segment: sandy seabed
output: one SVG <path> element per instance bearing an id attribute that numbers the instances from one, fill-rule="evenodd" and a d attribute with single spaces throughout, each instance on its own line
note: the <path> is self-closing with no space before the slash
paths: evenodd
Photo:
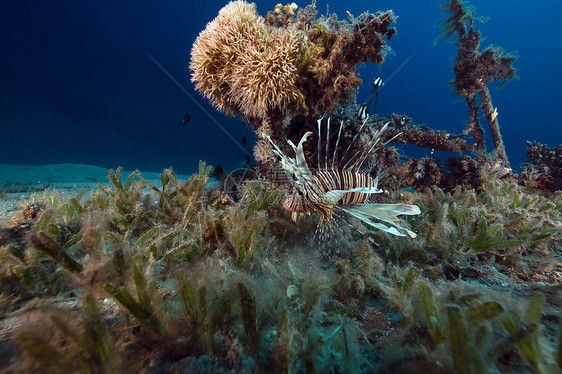
<path id="1" fill-rule="evenodd" d="M 90 192 L 98 189 L 98 183 L 105 185 L 110 185 L 108 178 L 108 169 L 91 165 L 64 163 L 60 164 L 34 165 L 0 164 L 0 222 L 9 219 L 35 196 L 40 197 L 47 190 L 56 190 L 64 197 L 73 197 L 81 190 L 85 192 L 84 196 L 88 197 Z M 160 173 L 152 172 L 141 172 L 142 176 L 156 185 L 160 185 Z M 123 180 L 127 178 L 131 171 L 123 171 Z M 189 176 L 177 175 L 178 179 L 187 179 Z"/>

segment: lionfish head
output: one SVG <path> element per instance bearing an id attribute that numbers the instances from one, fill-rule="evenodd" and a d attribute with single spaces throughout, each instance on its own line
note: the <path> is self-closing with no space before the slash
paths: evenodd
<path id="1" fill-rule="evenodd" d="M 284 199 L 282 205 L 284 209 L 288 211 L 292 211 L 293 210 L 295 205 L 296 205 L 301 201 L 302 197 L 302 192 L 301 192 L 295 187 L 293 187 L 293 190 L 291 194 Z"/>

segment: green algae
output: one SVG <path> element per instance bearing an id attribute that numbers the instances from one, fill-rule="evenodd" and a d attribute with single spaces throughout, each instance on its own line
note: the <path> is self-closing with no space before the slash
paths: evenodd
<path id="1" fill-rule="evenodd" d="M 522 315 L 510 297 L 503 299 L 468 279 L 449 284 L 434 280 L 433 269 L 479 260 L 479 255 L 506 254 L 522 244 L 548 256 L 557 245 L 559 195 L 539 197 L 502 182 L 490 181 L 482 192 L 456 190 L 452 195 L 439 190 L 413 195 L 423 205 L 421 217 L 413 217 L 411 225 L 419 234 L 415 240 L 401 241 L 370 232 L 380 246 L 374 246 L 365 238 L 338 243 L 341 253 L 320 266 L 318 260 L 298 257 L 315 252 L 311 244 L 297 251 L 290 242 L 305 243 L 313 237 L 314 224 L 293 223 L 279 205 L 280 192 L 257 180 L 246 186 L 238 203 L 221 204 L 220 192 L 206 189 L 210 168 L 201 163 L 199 172 L 184 183 L 169 169 L 162 174 L 160 186 L 152 188 L 138 173 L 135 178 L 124 178 L 121 169 L 109 173 L 110 187 L 103 186 L 89 197 L 82 193 L 66 199 L 54 192 L 44 197 L 38 218 L 1 233 L 2 274 L 4 285 L 0 306 L 7 312 L 25 315 L 37 312 L 56 333 L 57 341 L 24 327 L 18 333 L 24 368 L 56 367 L 71 371 L 95 371 L 126 367 L 140 369 L 152 362 L 178 366 L 186 358 L 214 357 L 232 370 L 259 369 L 283 372 L 336 370 L 351 371 L 391 368 L 395 365 L 385 353 L 387 348 L 412 359 L 422 350 L 429 360 L 439 360 L 445 367 L 469 373 L 498 365 L 498 356 L 517 350 L 520 363 L 536 370 L 549 368 L 550 353 L 539 349 L 547 331 L 540 317 L 548 308 L 546 299 L 537 296 Z M 75 305 L 75 313 L 43 308 L 33 312 L 25 306 L 31 296 L 43 301 L 72 294 L 84 296 Z M 123 362 L 127 350 L 147 356 L 148 360 Z M 368 334 L 386 334 L 392 330 L 397 334 L 381 343 Z M 137 179 L 150 188 L 141 191 L 133 187 Z M 225 355 L 231 348 L 239 353 L 232 360 Z M 59 356 L 56 360 L 39 350 L 47 346 L 44 352 Z M 10 239 L 17 234 L 27 242 Z M 60 343 L 72 348 L 62 351 Z M 271 235 L 283 229 L 289 233 Z M 156 352 L 170 352 L 162 357 Z"/>
<path id="2" fill-rule="evenodd" d="M 82 265 L 76 261 L 65 251 L 63 247 L 56 242 L 51 236 L 44 232 L 42 230 L 36 234 L 29 234 L 28 240 L 34 248 L 50 257 L 67 270 L 73 273 L 78 273 L 82 271 Z"/>

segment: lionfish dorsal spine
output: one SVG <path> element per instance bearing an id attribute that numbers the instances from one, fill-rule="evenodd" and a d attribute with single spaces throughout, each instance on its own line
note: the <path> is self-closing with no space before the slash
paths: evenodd
<path id="1" fill-rule="evenodd" d="M 281 160 L 282 165 L 284 168 L 287 167 L 291 170 L 293 162 L 292 159 L 285 155 L 277 145 L 272 141 L 270 136 L 265 134 L 266 133 L 262 133 L 262 137 L 267 139 L 271 144 L 274 148 L 273 151 Z"/>
<path id="2" fill-rule="evenodd" d="M 321 158 L 321 124 L 324 117 L 324 115 L 317 120 L 318 128 L 318 135 L 317 133 L 318 140 L 317 145 L 318 143 L 317 150 L 317 168 L 320 169 L 321 167 L 321 162 L 320 164 Z"/>
<path id="3" fill-rule="evenodd" d="M 326 148 L 324 158 L 324 170 L 327 170 L 328 168 L 328 159 L 329 149 L 330 137 L 330 133 L 331 117 L 328 117 L 327 124 L 326 143 Z"/>
<path id="4" fill-rule="evenodd" d="M 267 139 L 273 147 L 273 151 L 281 160 L 281 165 L 284 170 L 292 174 L 298 175 L 302 179 L 307 182 L 311 182 L 311 174 L 306 163 L 302 150 L 302 144 L 311 133 L 310 131 L 303 136 L 299 145 L 301 147 L 300 158 L 298 156 L 298 147 L 295 147 L 292 142 L 288 141 L 291 146 L 295 149 L 296 157 L 295 159 L 289 157 L 285 155 L 282 151 L 273 141 L 269 135 L 262 133 L 262 137 Z M 302 161 L 305 161 L 303 166 Z"/>
<path id="5" fill-rule="evenodd" d="M 337 140 L 336 141 L 334 153 L 332 161 L 332 169 L 335 170 L 337 166 L 336 164 L 337 160 L 337 154 L 339 146 L 343 124 L 343 120 L 341 120 L 340 123 Z"/>
<path id="6" fill-rule="evenodd" d="M 307 131 L 303 136 L 299 142 L 296 148 L 296 152 L 295 156 L 297 169 L 304 180 L 308 182 L 312 182 L 312 174 L 309 169 L 306 161 L 303 148 L 303 144 L 312 133 L 313 132 Z"/>
<path id="7" fill-rule="evenodd" d="M 342 158 L 342 160 L 344 160 L 353 145 L 363 130 L 369 118 L 369 116 L 368 115 L 362 123 L 359 129 L 348 146 Z M 354 169 L 355 162 L 352 161 L 357 157 L 359 152 L 361 152 L 360 150 L 351 157 L 349 159 L 343 167 L 342 169 Z"/>
<path id="8" fill-rule="evenodd" d="M 353 171 L 357 172 L 360 170 L 365 162 L 374 151 L 377 146 L 379 145 L 381 136 L 388 126 L 389 122 L 388 122 L 372 136 L 371 139 L 365 146 L 366 151 L 359 155 L 357 160 L 354 164 Z"/>

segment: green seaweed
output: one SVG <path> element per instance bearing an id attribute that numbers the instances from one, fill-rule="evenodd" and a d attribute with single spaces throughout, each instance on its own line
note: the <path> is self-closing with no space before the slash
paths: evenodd
<path id="1" fill-rule="evenodd" d="M 43 231 L 40 231 L 36 234 L 29 234 L 27 238 L 29 242 L 34 248 L 48 256 L 72 273 L 78 273 L 82 271 L 82 265 L 73 259 L 59 244 Z"/>
<path id="2" fill-rule="evenodd" d="M 430 287 L 426 284 L 422 282 L 417 282 L 417 288 L 421 298 L 422 304 L 422 308 L 426 323 L 433 340 L 436 343 L 441 343 L 445 341 L 445 336 L 441 324 L 439 313 L 437 307 L 434 302 L 433 295 Z"/>
<path id="3" fill-rule="evenodd" d="M 192 285 L 188 278 L 184 272 L 178 272 L 177 275 L 178 284 L 183 304 L 188 314 L 190 321 L 193 326 L 198 326 L 199 322 L 206 316 L 201 314 L 204 310 L 200 307 L 195 295 Z"/>
<path id="4" fill-rule="evenodd" d="M 41 336 L 28 329 L 26 330 L 22 329 L 16 333 L 15 337 L 20 347 L 27 357 L 29 361 L 39 363 L 42 370 L 54 372 L 72 372 L 76 370 L 75 364 L 71 358 L 61 352 L 61 350 L 53 346 L 48 339 Z"/>
<path id="5" fill-rule="evenodd" d="M 400 279 L 398 275 L 394 272 L 391 276 L 394 283 L 403 298 L 407 297 L 411 289 L 414 284 L 414 281 L 418 278 L 421 273 L 421 271 L 413 266 L 410 266 L 406 274 L 403 279 Z"/>
<path id="6" fill-rule="evenodd" d="M 242 310 L 242 315 L 243 325 L 247 335 L 251 340 L 256 334 L 256 324 L 257 320 L 256 299 L 251 290 L 242 283 L 240 281 L 238 284 L 238 288 L 240 295 L 240 302 Z"/>
<path id="7" fill-rule="evenodd" d="M 29 292 L 33 293 L 37 291 L 38 287 L 37 281 L 33 274 L 32 268 L 29 266 L 16 265 L 13 268 L 14 273 L 18 275 L 23 281 L 25 285 Z"/>
<path id="8" fill-rule="evenodd" d="M 556 364 L 557 362 L 559 368 L 562 369 L 562 316 L 558 318 L 559 323 L 558 324 L 558 348 L 556 351 Z"/>
<path id="9" fill-rule="evenodd" d="M 315 258 L 316 252 L 299 248 L 294 242 L 307 243 L 315 228 L 304 218 L 295 225 L 279 205 L 280 192 L 261 181 L 248 181 L 239 202 L 222 204 L 218 190 L 209 191 L 207 184 L 210 168 L 202 163 L 197 174 L 181 182 L 171 169 L 164 170 L 158 187 L 150 184 L 137 171 L 123 181 L 122 168 L 108 174 L 111 186 L 102 186 L 88 197 L 81 194 L 66 198 L 52 191 L 37 199 L 39 217 L 15 228 L 0 230 L 0 275 L 5 288 L 0 296 L 2 311 L 17 312 L 33 298 L 43 301 L 56 296 L 72 304 L 73 312 L 67 314 L 42 308 L 33 312 L 43 316 L 56 339 L 21 331 L 21 346 L 30 365 L 42 362 L 46 371 L 54 367 L 70 371 L 117 371 L 123 367 L 141 371 L 152 363 L 178 368 L 183 359 L 195 361 L 207 356 L 231 370 L 294 372 L 370 372 L 385 369 L 387 348 L 418 357 L 421 351 L 428 363 L 438 362 L 446 370 L 464 366 L 459 372 L 475 372 L 483 367 L 495 371 L 498 358 L 515 348 L 514 366 L 526 360 L 532 369 L 546 367 L 548 350 L 538 351 L 537 343 L 553 332 L 540 326 L 541 303 L 533 301 L 524 317 L 516 313 L 518 298 L 501 300 L 479 284 L 495 280 L 483 271 L 480 265 L 495 258 L 487 253 L 519 259 L 517 248 L 548 263 L 558 244 L 560 197 L 539 197 L 502 181 L 488 180 L 481 192 L 457 190 L 450 194 L 438 189 L 408 197 L 420 200 L 422 215 L 411 218 L 411 226 L 419 235 L 415 239 L 394 238 L 374 233 L 367 239 L 356 233 L 344 240 L 333 239 L 340 252 L 322 262 Z M 35 344 L 61 359 L 48 358 L 27 345 Z M 150 188 L 143 190 L 133 188 L 137 177 Z M 80 306 L 67 295 L 85 295 Z M 95 296 L 111 295 L 99 308 Z M 443 278 L 458 277 L 453 286 Z M 409 338 L 407 347 L 403 346 L 405 333 Z M 385 336 L 382 352 L 380 334 Z M 374 247 L 368 239 L 377 239 Z"/>
<path id="10" fill-rule="evenodd" d="M 516 346 L 522 356 L 531 366 L 538 373 L 542 373 L 543 369 L 541 363 L 541 352 L 540 348 L 538 328 L 536 328 L 540 323 L 540 318 L 545 300 L 545 296 L 539 293 L 535 295 L 527 307 L 523 320 L 529 326 L 534 326 L 530 332 L 516 342 Z M 527 332 L 527 326 L 521 326 L 512 315 L 507 317 L 504 323 L 504 326 L 507 331 L 513 334 L 517 333 L 518 330 L 523 328 Z"/>
<path id="11" fill-rule="evenodd" d="M 466 191 L 457 188 L 451 195 L 436 187 L 432 188 L 421 195 L 421 199 L 411 201 L 420 207 L 422 214 L 412 219 L 412 230 L 418 233 L 417 246 L 412 243 L 394 239 L 390 239 L 391 253 L 399 253 L 398 260 L 426 261 L 425 253 L 431 253 L 443 258 L 457 258 L 458 253 L 467 256 L 474 256 L 485 252 L 489 253 L 511 251 L 523 245 L 549 247 L 555 247 L 557 234 L 562 232 L 559 225 L 562 206 L 559 193 L 547 198 L 525 193 L 521 187 L 511 183 L 495 179 L 490 175 L 483 173 L 482 192 Z M 424 248 L 425 251 L 412 252 L 407 246 Z M 407 257 L 402 254 L 409 253 Z"/>
<path id="12" fill-rule="evenodd" d="M 262 181 L 257 180 L 255 181 L 247 181 L 244 186 L 245 186 L 243 204 L 247 204 L 247 215 L 260 211 L 268 211 L 274 205 L 279 202 L 280 192 L 279 190 L 271 189 L 267 184 Z"/>
<path id="13" fill-rule="evenodd" d="M 125 287 L 116 287 L 106 282 L 103 286 L 104 290 L 112 296 L 117 301 L 122 305 L 150 331 L 154 333 L 158 336 L 162 336 L 166 334 L 162 323 L 154 313 L 150 300 L 146 299 L 140 300 L 137 302 Z M 139 291 L 144 296 L 144 291 Z"/>
<path id="14" fill-rule="evenodd" d="M 94 297 L 89 293 L 82 298 L 81 309 L 83 315 L 72 313 L 61 307 L 45 304 L 39 304 L 39 310 L 43 313 L 39 318 L 44 319 L 39 330 L 34 323 L 30 323 L 17 333 L 16 337 L 27 359 L 22 364 L 21 370 L 25 371 L 58 372 L 62 370 L 72 372 L 85 372 L 92 373 L 111 372 L 115 369 L 110 361 L 112 344 L 104 322 L 99 313 Z"/>
<path id="15" fill-rule="evenodd" d="M 5 188 L 1 191 L 0 192 L 0 200 L 7 201 L 11 200 L 10 199 L 6 192 L 7 192 L 7 188 Z"/>
<path id="16" fill-rule="evenodd" d="M 95 352 L 95 356 L 101 363 L 105 362 L 110 354 L 111 345 L 108 333 L 105 325 L 99 313 L 95 299 L 92 294 L 89 293 L 84 296 L 83 306 L 88 323 L 89 328 L 86 333 L 91 340 L 93 347 L 91 348 L 91 352 Z"/>
<path id="17" fill-rule="evenodd" d="M 473 345 L 471 345 L 469 338 L 469 332 L 467 322 L 463 312 L 459 306 L 448 306 L 447 311 L 449 326 L 449 330 L 451 347 L 454 365 L 455 370 L 462 374 L 475 374 L 485 372 L 484 362 Z"/>
<path id="18" fill-rule="evenodd" d="M 477 325 L 487 320 L 492 319 L 503 313 L 504 309 L 499 303 L 495 302 L 484 302 L 486 303 L 479 304 L 466 310 L 466 318 L 469 324 L 473 325 Z"/>

